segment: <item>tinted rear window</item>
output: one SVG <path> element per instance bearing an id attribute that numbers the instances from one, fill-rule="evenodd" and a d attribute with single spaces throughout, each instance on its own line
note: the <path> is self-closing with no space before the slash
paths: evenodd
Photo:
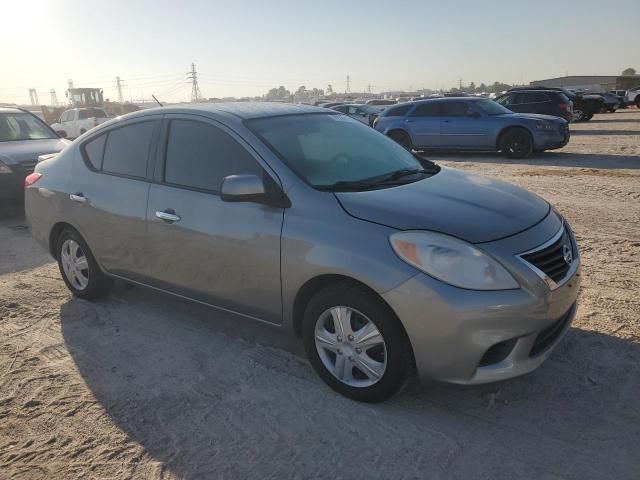
<path id="1" fill-rule="evenodd" d="M 130 125 L 109 131 L 107 137 L 102 168 L 105 172 L 136 177 L 146 177 L 147 161 L 155 122 L 151 121 L 147 121 Z"/>
<path id="2" fill-rule="evenodd" d="M 262 168 L 247 150 L 229 135 L 220 129 L 205 123 L 187 120 L 172 120 L 170 128 L 165 167 L 165 182 L 181 186 L 211 191 L 219 191 L 223 179 L 228 175 L 247 174 L 262 175 Z"/>
<path id="3" fill-rule="evenodd" d="M 385 115 L 383 116 L 394 117 L 398 116 L 397 117 L 406 115 L 409 110 L 414 106 L 410 104 L 405 104 L 407 105 L 403 105 L 389 109 Z"/>

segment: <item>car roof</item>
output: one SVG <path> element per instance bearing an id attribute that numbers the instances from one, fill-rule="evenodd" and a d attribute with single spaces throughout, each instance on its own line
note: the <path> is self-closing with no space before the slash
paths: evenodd
<path id="1" fill-rule="evenodd" d="M 283 103 L 261 102 L 230 102 L 228 103 L 210 103 L 182 105 L 178 107 L 182 110 L 190 110 L 194 111 L 230 114 L 244 120 L 265 117 L 307 113 L 326 113 L 328 110 L 321 108 L 308 105 Z M 173 107 L 161 107 L 164 109 Z"/>
<path id="2" fill-rule="evenodd" d="M 0 107 L 0 113 L 25 113 L 25 111 L 19 108 L 15 107 Z"/>

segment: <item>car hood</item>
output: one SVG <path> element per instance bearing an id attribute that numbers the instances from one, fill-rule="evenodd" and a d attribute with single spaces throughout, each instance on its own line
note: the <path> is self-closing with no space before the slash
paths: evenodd
<path id="1" fill-rule="evenodd" d="M 448 234 L 473 243 L 488 242 L 513 235 L 529 228 L 546 217 L 550 209 L 549 204 L 539 196 L 520 188 L 504 182 L 458 170 L 443 167 L 440 173 L 420 181 L 391 188 L 358 192 L 336 192 L 336 196 L 347 213 L 356 218 L 404 230 L 428 230 Z"/>
<path id="2" fill-rule="evenodd" d="M 58 138 L 56 139 L 28 140 L 18 141 L 0 142 L 0 160 L 6 164 L 17 164 L 26 161 L 37 161 L 39 155 L 59 152 L 65 148 L 70 142 Z"/>
<path id="3" fill-rule="evenodd" d="M 565 121 L 559 117 L 555 116 L 541 114 L 529 113 L 514 113 L 512 116 L 516 118 L 539 120 L 550 121 L 554 122 L 560 120 Z"/>

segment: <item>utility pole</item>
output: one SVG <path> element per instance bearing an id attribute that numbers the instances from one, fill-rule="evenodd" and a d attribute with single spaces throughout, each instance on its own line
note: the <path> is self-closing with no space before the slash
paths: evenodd
<path id="1" fill-rule="evenodd" d="M 193 102 L 197 102 L 201 96 L 201 93 L 198 84 L 197 77 L 197 73 L 195 69 L 195 65 L 193 62 L 191 65 L 191 71 L 187 72 L 187 80 L 191 80 L 192 84 L 191 101 Z"/>
<path id="2" fill-rule="evenodd" d="M 459 90 L 462 91 L 462 78 L 460 78 L 459 81 Z"/>
<path id="3" fill-rule="evenodd" d="M 55 89 L 52 88 L 50 91 L 51 99 L 51 105 L 54 106 L 58 106 L 58 102 L 56 93 Z"/>
<path id="4" fill-rule="evenodd" d="M 29 93 L 31 105 L 39 105 L 39 103 L 36 89 L 32 88 L 29 88 Z"/>
<path id="5" fill-rule="evenodd" d="M 350 93 L 351 91 L 350 86 L 351 80 L 349 75 L 347 75 L 346 80 L 346 88 L 345 93 Z"/>
<path id="6" fill-rule="evenodd" d="M 367 89 L 367 91 L 370 95 L 371 93 L 371 84 L 368 84 Z"/>
<path id="7" fill-rule="evenodd" d="M 122 87 L 123 85 L 120 77 L 118 75 L 116 78 L 117 87 L 119 104 L 120 103 L 124 103 L 124 101 L 122 91 Z"/>

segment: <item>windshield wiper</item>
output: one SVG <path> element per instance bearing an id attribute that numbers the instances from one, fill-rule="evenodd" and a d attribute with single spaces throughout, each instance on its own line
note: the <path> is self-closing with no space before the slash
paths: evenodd
<path id="1" fill-rule="evenodd" d="M 356 181 L 339 181 L 333 184 L 325 185 L 317 185 L 316 188 L 321 190 L 336 191 L 360 191 L 370 189 L 382 185 L 400 185 L 399 180 L 404 177 L 419 174 L 432 175 L 438 172 L 440 168 L 434 164 L 434 168 L 412 168 L 400 169 L 383 175 Z"/>

